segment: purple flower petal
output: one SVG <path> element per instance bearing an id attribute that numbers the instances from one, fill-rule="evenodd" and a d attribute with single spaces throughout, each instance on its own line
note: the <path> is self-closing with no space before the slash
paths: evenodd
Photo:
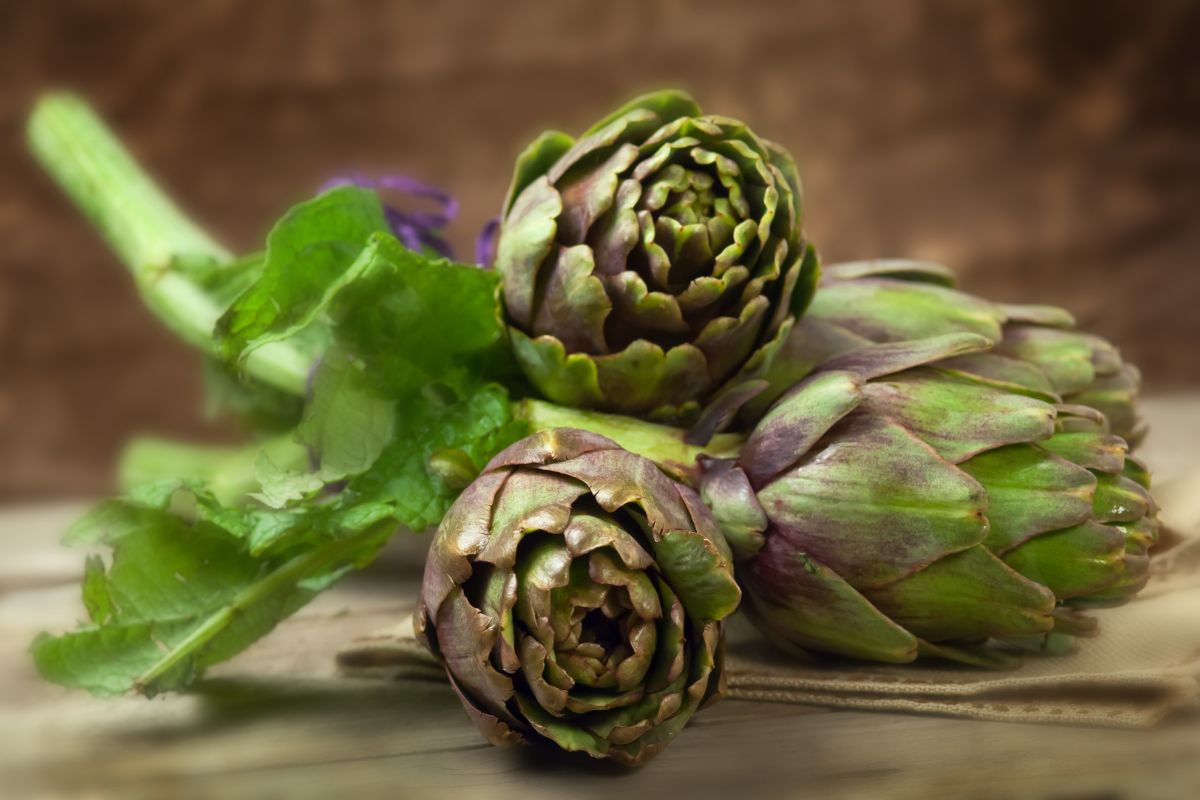
<path id="1" fill-rule="evenodd" d="M 394 235 L 408 248 L 419 251 L 428 248 L 448 258 L 454 257 L 450 247 L 438 233 L 457 216 L 459 205 L 458 200 L 446 191 L 402 174 L 368 177 L 359 173 L 349 173 L 326 180 L 320 187 L 321 192 L 340 185 L 353 185 L 369 189 L 384 190 L 435 201 L 438 211 L 402 211 L 385 203 L 384 212 Z"/>
<path id="2" fill-rule="evenodd" d="M 498 215 L 488 221 L 483 227 L 477 237 L 475 247 L 475 260 L 478 265 L 484 268 L 490 268 L 495 256 L 495 246 L 501 220 Z"/>

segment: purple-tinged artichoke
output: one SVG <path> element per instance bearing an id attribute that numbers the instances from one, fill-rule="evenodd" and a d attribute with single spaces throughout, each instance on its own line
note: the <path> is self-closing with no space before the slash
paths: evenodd
<path id="1" fill-rule="evenodd" d="M 577 430 L 555 428 L 526 438 L 497 455 L 447 512 L 428 556 L 415 627 L 433 652 L 439 656 L 470 717 L 489 740 L 496 744 L 548 741 L 564 749 L 634 765 L 654 755 L 678 733 L 702 704 L 720 694 L 722 686 L 722 619 L 735 609 L 741 596 L 733 576 L 731 555 L 713 518 L 694 491 L 667 478 L 651 461 L 626 451 L 603 437 Z"/>
<path id="2" fill-rule="evenodd" d="M 994 303 L 954 289 L 954 273 L 941 265 L 909 260 L 876 260 L 824 266 L 819 290 L 805 313 L 805 330 L 795 330 L 772 367 L 773 390 L 755 400 L 754 408 L 761 410 L 813 366 L 812 359 L 832 356 L 871 342 L 900 342 L 951 333 L 975 332 L 993 343 L 991 351 L 962 356 L 940 366 L 971 379 L 1053 402 L 1093 407 L 1104 414 L 1108 429 L 1135 447 L 1146 434 L 1136 407 L 1141 377 L 1135 365 L 1123 362 L 1117 349 L 1103 338 L 1077 330 L 1070 312 L 1051 306 Z M 797 349 L 807 354 L 807 359 L 797 357 Z"/>
<path id="3" fill-rule="evenodd" d="M 502 217 L 495 267 L 503 276 L 503 304 L 515 353 L 529 379 L 545 397 L 563 405 L 683 422 L 695 416 L 702 403 L 741 372 L 761 366 L 811 296 L 816 280 L 816 258 L 805 243 L 801 225 L 801 190 L 793 159 L 781 148 L 758 137 L 737 119 L 703 114 L 692 98 L 673 90 L 638 97 L 575 139 L 556 130 L 544 133 L 519 156 Z"/>
<path id="4" fill-rule="evenodd" d="M 813 651 L 887 662 L 908 662 L 923 654 L 983 665 L 1007 665 L 1015 648 L 1048 643 L 1047 634 L 1088 635 L 1096 626 L 1082 609 L 1125 601 L 1144 585 L 1157 526 L 1147 471 L 1129 457 L 1125 441 L 1109 432 L 1105 417 L 1089 407 L 1057 403 L 1044 392 L 1016 389 L 960 368 L 988 357 L 992 338 L 975 333 L 952 333 L 925 339 L 837 348 L 841 354 L 823 361 L 832 339 L 823 338 L 818 327 L 791 342 L 792 356 L 820 366 L 783 394 L 755 426 L 737 459 L 710 462 L 701 489 L 735 553 L 748 614 L 771 640 L 790 650 Z M 918 316 L 924 307 L 915 304 L 894 309 L 911 313 Z M 850 306 L 844 315 L 862 314 L 867 306 Z M 998 337 L 997 322 L 988 317 L 987 331 Z M 940 298 L 941 289 L 912 295 Z"/>

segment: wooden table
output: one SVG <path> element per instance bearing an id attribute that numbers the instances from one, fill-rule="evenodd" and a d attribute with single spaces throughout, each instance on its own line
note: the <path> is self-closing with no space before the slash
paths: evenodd
<path id="1" fill-rule="evenodd" d="M 806 706 L 726 701 L 703 714 L 659 758 L 632 774 L 600 764 L 527 750 L 491 748 L 476 734 L 449 688 L 436 682 L 351 680 L 337 674 L 332 653 L 353 637 L 389 626 L 411 610 L 423 541 L 400 541 L 377 565 L 320 598 L 242 655 L 212 672 L 196 693 L 184 696 L 99 700 L 40 682 L 28 660 L 27 643 L 39 630 L 64 628 L 83 615 L 76 584 L 83 557 L 58 545 L 57 538 L 82 504 L 6 509 L 0 518 L 0 797 L 442 797 L 628 797 L 666 791 L 678 796 L 931 797 L 1200 797 L 1200 714 L 1180 716 L 1148 732 L 983 722 L 922 716 L 825 710 Z M 1200 450 L 1200 403 L 1186 397 L 1148 403 L 1156 428 L 1143 453 L 1168 478 L 1190 467 Z"/>

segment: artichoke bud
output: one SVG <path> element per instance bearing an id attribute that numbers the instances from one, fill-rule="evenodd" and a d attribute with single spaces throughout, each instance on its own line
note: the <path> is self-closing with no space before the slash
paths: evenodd
<path id="1" fill-rule="evenodd" d="M 814 651 L 887 662 L 907 662 L 923 655 L 994 667 L 1010 666 L 1031 641 L 1057 647 L 1063 635 L 1091 635 L 1097 626 L 1082 609 L 1125 601 L 1148 579 L 1148 553 L 1158 531 L 1146 468 L 1129 457 L 1127 442 L 1107 430 L 1104 415 L 1090 407 L 1059 403 L 1055 394 L 1009 384 L 963 368 L 965 362 L 992 353 L 986 329 L 976 329 L 876 344 L 864 337 L 817 334 L 790 345 L 799 362 L 820 364 L 763 412 L 736 462 L 710 462 L 700 487 L 733 544 L 749 617 L 786 651 Z M 822 305 L 817 327 L 828 324 L 829 308 Z"/>
<path id="2" fill-rule="evenodd" d="M 781 342 L 793 313 L 806 305 L 815 287 L 818 264 L 802 233 L 800 182 L 792 158 L 780 147 L 761 139 L 736 119 L 703 114 L 691 97 L 669 90 L 637 98 L 575 139 L 558 132 L 546 132 L 520 155 L 503 212 L 494 266 L 502 276 L 503 305 L 515 353 L 529 379 L 546 397 L 561 404 L 677 422 L 691 422 L 706 399 L 745 370 L 763 362 Z"/>
<path id="3" fill-rule="evenodd" d="M 722 620 L 736 608 L 741 595 L 733 576 L 732 557 L 715 521 L 696 492 L 671 480 L 652 463 L 595 434 L 558 427 L 530 436 L 499 453 L 463 492 L 442 521 L 428 556 L 416 622 L 417 630 L 435 655 L 439 656 L 471 719 L 493 744 L 548 742 L 564 749 L 634 765 L 652 756 L 670 741 L 705 702 L 719 695 L 722 685 Z"/>
<path id="4" fill-rule="evenodd" d="M 800 323 L 780 349 L 765 375 L 774 386 L 744 411 L 743 420 L 752 420 L 814 366 L 813 357 L 820 359 L 855 350 L 868 343 L 902 342 L 955 333 L 972 333 L 987 339 L 994 345 L 989 351 L 950 355 L 939 367 L 966 379 L 1072 407 L 1091 407 L 1104 416 L 1093 426 L 1118 434 L 1134 447 L 1144 437 L 1145 426 L 1136 409 L 1141 380 L 1137 367 L 1123 362 L 1117 349 L 1100 337 L 1076 329 L 1070 313 L 1051 306 L 999 304 L 954 289 L 954 273 L 944 266 L 919 261 L 887 259 L 830 265 L 823 268 L 819 288 Z M 1078 428 L 1087 425 L 1086 419 L 1072 419 L 1065 424 Z"/>

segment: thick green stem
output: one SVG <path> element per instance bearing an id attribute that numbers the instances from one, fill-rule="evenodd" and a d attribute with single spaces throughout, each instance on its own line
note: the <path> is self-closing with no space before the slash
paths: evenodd
<path id="1" fill-rule="evenodd" d="M 281 436 L 247 446 L 233 447 L 183 443 L 150 437 L 139 438 L 130 443 L 122 454 L 118 472 L 120 488 L 125 491 L 146 483 L 171 478 L 201 480 L 223 505 L 238 505 L 246 502 L 247 495 L 260 489 L 257 473 L 258 459 L 265 456 L 280 469 L 302 471 L 308 469 L 308 450 L 297 442 L 293 431 Z"/>
<path id="2" fill-rule="evenodd" d="M 719 434 L 703 447 L 687 444 L 684 440 L 685 430 L 644 421 L 625 416 L 569 408 L 534 399 L 524 399 L 516 405 L 514 416 L 525 422 L 535 431 L 566 427 L 586 430 L 608 437 L 624 448 L 652 460 L 677 479 L 694 486 L 699 480 L 698 457 L 728 458 L 736 456 L 744 442 L 744 437 L 738 434 Z"/>
<path id="3" fill-rule="evenodd" d="M 318 573 L 342 560 L 360 546 L 395 525 L 388 520 L 377 524 L 353 536 L 336 540 L 297 556 L 243 589 L 227 604 L 208 617 L 181 642 L 165 653 L 162 658 L 136 679 L 134 689 L 144 693 L 152 688 L 155 682 L 211 641 L 233 623 L 239 616 L 277 593 L 292 589 L 303 579 Z"/>
<path id="4" fill-rule="evenodd" d="M 70 95 L 54 94 L 40 99 L 27 123 L 30 148 L 46 170 L 108 242 L 132 274 L 145 302 L 164 323 L 184 340 L 210 354 L 215 354 L 213 328 L 224 309 L 193 281 L 172 268 L 181 263 L 228 262 L 231 255 L 177 209 L 84 102 Z M 252 352 L 244 366 L 247 373 L 268 384 L 295 394 L 303 394 L 310 365 L 309 359 L 285 343 L 272 343 Z"/>

